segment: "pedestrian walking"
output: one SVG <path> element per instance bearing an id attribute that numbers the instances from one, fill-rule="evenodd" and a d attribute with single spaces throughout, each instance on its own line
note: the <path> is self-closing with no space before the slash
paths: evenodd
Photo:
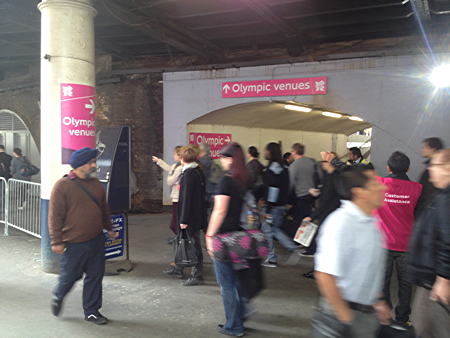
<path id="1" fill-rule="evenodd" d="M 342 202 L 341 207 L 330 215 L 321 227 L 318 242 L 318 250 L 315 256 L 315 277 L 321 296 L 319 303 L 319 308 L 313 319 L 313 338 L 349 338 L 363 338 L 374 337 L 379 325 L 375 315 L 377 312 L 380 324 L 390 324 L 391 310 L 382 297 L 382 291 L 385 259 L 382 244 L 382 236 L 377 226 L 376 220 L 373 216 L 373 211 L 383 205 L 385 186 L 377 180 L 374 171 L 366 168 L 356 168 L 341 174 L 340 179 L 340 193 L 346 200 Z"/>
<path id="2" fill-rule="evenodd" d="M 180 191 L 178 207 L 178 219 L 179 227 L 178 231 L 188 231 L 190 236 L 194 242 L 197 259 L 197 264 L 192 268 L 190 277 L 182 283 L 183 286 L 193 286 L 203 284 L 203 256 L 200 238 L 200 232 L 206 229 L 207 225 L 206 186 L 206 180 L 202 170 L 196 162 L 197 152 L 192 146 L 187 146 L 180 149 L 180 154 L 182 165 L 182 174 L 180 182 Z M 164 271 L 165 274 L 174 276 L 180 278 L 184 278 L 184 273 L 182 268 L 176 266 Z"/>
<path id="3" fill-rule="evenodd" d="M 360 148 L 354 147 L 353 147 L 349 149 L 348 156 L 348 164 L 352 166 L 364 165 L 372 169 L 374 168 L 372 163 L 367 159 L 363 157 L 362 153 Z"/>
<path id="4" fill-rule="evenodd" d="M 266 146 L 265 157 L 270 163 L 264 172 L 263 177 L 264 187 L 263 200 L 265 204 L 265 216 L 261 228 L 266 237 L 269 244 L 269 254 L 267 260 L 262 264 L 266 267 L 278 267 L 278 259 L 276 252 L 274 240 L 278 240 L 281 245 L 291 252 L 297 251 L 298 247 L 289 236 L 286 235 L 282 229 L 286 212 L 287 205 L 289 201 L 289 171 L 283 164 L 281 149 L 280 145 L 276 143 L 270 143 Z"/>
<path id="5" fill-rule="evenodd" d="M 422 145 L 422 157 L 426 159 L 424 163 L 426 168 L 422 173 L 419 179 L 419 183 L 423 186 L 422 194 L 420 198 L 416 212 L 416 217 L 418 217 L 426 208 L 431 202 L 434 196 L 438 191 L 438 190 L 430 180 L 430 175 L 429 168 L 431 160 L 435 153 L 436 153 L 444 148 L 444 145 L 442 140 L 436 137 L 431 137 L 423 140 Z"/>
<path id="6" fill-rule="evenodd" d="M 10 173 L 11 168 L 12 156 L 6 153 L 6 150 L 4 145 L 0 145 L 0 177 L 2 177 L 6 179 L 7 180 L 11 178 L 11 171 Z"/>
<path id="7" fill-rule="evenodd" d="M 20 148 L 14 148 L 13 153 L 13 158 L 11 164 L 11 172 L 12 178 L 19 180 L 26 181 L 30 181 L 32 176 L 38 173 L 40 171 L 35 167 L 33 166 L 26 156 L 24 156 Z"/>
<path id="8" fill-rule="evenodd" d="M 209 211 L 212 207 L 213 201 L 213 197 L 217 188 L 219 181 L 223 174 L 223 172 L 219 165 L 211 158 L 211 148 L 209 144 L 204 143 L 199 145 L 198 163 L 203 171 L 205 177 L 206 183 L 206 199 L 208 206 Z"/>
<path id="9" fill-rule="evenodd" d="M 264 168 L 263 164 L 259 160 L 260 155 L 257 148 L 251 145 L 248 150 L 248 156 L 247 156 L 249 160 L 246 166 L 249 176 L 249 189 L 253 194 L 256 200 L 259 200 L 261 187 L 264 184 L 262 179 Z"/>
<path id="10" fill-rule="evenodd" d="M 318 206 L 309 217 L 304 218 L 302 222 L 313 222 L 319 226 L 319 230 L 321 225 L 330 214 L 340 207 L 341 203 L 341 197 L 338 192 L 338 187 L 340 173 L 329 161 L 322 161 L 320 164 L 324 173 L 322 182 L 322 186 L 318 202 Z M 312 257 L 316 253 L 317 247 L 317 241 L 318 231 L 312 240 L 311 247 L 300 250 L 301 256 Z M 314 276 L 314 268 L 312 270 L 304 274 L 304 277 L 312 279 Z"/>
<path id="11" fill-rule="evenodd" d="M 83 289 L 83 305 L 85 320 L 100 325 L 107 324 L 109 320 L 99 312 L 102 305 L 102 281 L 105 269 L 105 239 L 102 232 L 106 231 L 111 239 L 117 238 L 118 233 L 113 231 L 104 188 L 97 178 L 95 178 L 97 149 L 84 148 L 75 152 L 71 155 L 70 164 L 73 169 L 68 175 L 58 181 L 53 188 L 49 205 L 49 232 L 51 239 L 52 250 L 56 253 L 61 255 L 60 272 L 58 283 L 54 291 L 51 305 L 52 313 L 56 316 L 60 315 L 64 299 L 76 282 L 85 275 Z"/>
<path id="12" fill-rule="evenodd" d="M 172 214 L 171 221 L 169 227 L 172 232 L 176 235 L 178 231 L 178 224 L 177 219 L 178 205 L 180 186 L 180 180 L 181 176 L 182 168 L 180 153 L 182 146 L 177 146 L 174 150 L 173 158 L 175 162 L 173 165 L 170 165 L 161 159 L 155 156 L 152 157 L 152 160 L 165 171 L 168 173 L 166 182 L 170 189 L 170 195 L 172 203 Z M 172 244 L 174 239 L 169 239 L 169 244 Z"/>
<path id="13" fill-rule="evenodd" d="M 415 225 L 414 232 L 410 245 L 409 262 L 409 275 L 411 282 L 417 286 L 412 313 L 412 321 L 419 338 L 448 338 L 450 331 L 450 148 L 439 151 L 433 155 L 429 164 L 430 181 L 439 191 L 421 214 Z"/>
<path id="14" fill-rule="evenodd" d="M 393 308 L 393 302 L 391 296 L 391 280 L 394 269 L 395 269 L 398 281 L 398 303 L 395 309 L 395 319 L 396 323 L 406 327 L 412 326 L 410 322 L 412 287 L 407 278 L 407 256 L 408 246 L 411 236 L 415 219 L 414 214 L 422 189 L 422 187 L 419 183 L 410 181 L 407 173 L 410 166 L 410 159 L 403 153 L 396 151 L 390 157 L 388 161 L 388 170 L 390 174 L 386 177 L 378 177 L 379 181 L 387 187 L 384 200 L 384 205 L 380 208 L 376 210 L 375 214 L 379 222 L 380 227 L 384 235 L 384 246 L 387 256 L 383 293 L 388 305 Z"/>
<path id="15" fill-rule="evenodd" d="M 292 157 L 294 161 L 289 167 L 289 171 L 291 191 L 293 191 L 295 196 L 295 201 L 293 214 L 294 220 L 294 224 L 298 227 L 303 219 L 311 215 L 314 201 L 314 197 L 310 193 L 311 189 L 317 188 L 316 187 L 315 177 L 317 176 L 317 165 L 315 160 L 305 156 L 305 145 L 296 142 L 292 147 Z"/>
<path id="16" fill-rule="evenodd" d="M 243 209 L 244 197 L 248 187 L 248 174 L 245 164 L 245 158 L 241 146 L 236 143 L 232 143 L 222 148 L 220 161 L 226 172 L 219 184 L 215 198 L 214 207 L 206 234 L 206 244 L 208 252 L 213 260 L 217 281 L 220 286 L 225 311 L 226 323 L 218 326 L 219 333 L 230 336 L 241 337 L 245 335 L 244 322 L 249 315 L 248 300 L 261 290 L 261 260 L 257 255 L 263 247 L 265 242 L 262 235 L 259 241 L 248 232 L 244 231 L 241 225 L 241 214 Z M 247 281 L 254 285 L 256 280 L 259 285 L 256 290 L 249 292 Z M 254 232 L 261 234 L 258 230 Z"/>

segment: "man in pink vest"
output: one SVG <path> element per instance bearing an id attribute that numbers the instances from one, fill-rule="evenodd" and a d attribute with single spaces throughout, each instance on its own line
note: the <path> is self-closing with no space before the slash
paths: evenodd
<path id="1" fill-rule="evenodd" d="M 408 250 L 408 245 L 413 229 L 415 208 L 422 191 L 422 185 L 416 182 L 412 182 L 406 174 L 410 166 L 410 159 L 403 153 L 396 151 L 390 157 L 388 161 L 388 166 L 389 176 L 377 178 L 388 188 L 386 189 L 383 207 L 379 208 L 375 213 L 385 238 L 385 242 L 384 246 L 387 251 L 387 258 L 385 274 L 384 291 L 384 296 L 388 304 L 392 307 L 390 292 L 390 284 L 394 266 L 396 270 L 398 278 L 398 296 L 399 302 L 395 310 L 396 316 L 396 320 L 399 324 L 410 325 L 409 318 L 411 311 L 411 302 L 412 286 L 407 280 L 407 266 L 406 253 Z"/>

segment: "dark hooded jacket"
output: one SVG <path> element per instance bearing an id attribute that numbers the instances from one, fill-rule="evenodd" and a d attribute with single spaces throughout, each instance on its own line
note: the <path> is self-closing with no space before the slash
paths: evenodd
<path id="1" fill-rule="evenodd" d="M 409 260 L 409 275 L 411 283 L 427 288 L 431 288 L 435 281 L 437 276 L 450 280 L 450 185 L 447 188 L 437 193 L 433 200 L 425 209 L 420 216 L 415 225 L 414 232 L 410 243 Z"/>
<path id="2" fill-rule="evenodd" d="M 263 175 L 263 195 L 265 200 L 268 205 L 275 206 L 283 206 L 288 204 L 289 198 L 289 190 L 290 186 L 289 181 L 289 172 L 287 168 L 277 162 L 271 162 L 264 172 Z"/>

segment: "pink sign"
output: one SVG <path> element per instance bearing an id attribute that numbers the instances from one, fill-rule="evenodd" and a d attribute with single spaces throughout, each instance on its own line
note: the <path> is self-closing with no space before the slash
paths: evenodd
<path id="1" fill-rule="evenodd" d="M 63 83 L 60 85 L 61 109 L 61 122 L 62 144 L 62 164 L 68 164 L 70 159 L 71 154 L 75 151 L 85 147 L 96 148 L 95 105 L 94 101 L 95 95 L 95 87 L 91 86 L 76 84 Z"/>
<path id="2" fill-rule="evenodd" d="M 307 78 L 294 78 L 286 79 L 266 80 L 250 81 L 228 82 L 222 83 L 222 98 L 262 97 L 285 96 L 312 95 L 322 95 L 327 94 L 327 77 L 311 77 Z"/>
<path id="3" fill-rule="evenodd" d="M 212 159 L 218 159 L 220 151 L 224 146 L 232 141 L 232 134 L 205 133 L 189 133 L 189 143 L 197 145 L 204 144 L 209 144 L 211 151 L 210 155 Z"/>

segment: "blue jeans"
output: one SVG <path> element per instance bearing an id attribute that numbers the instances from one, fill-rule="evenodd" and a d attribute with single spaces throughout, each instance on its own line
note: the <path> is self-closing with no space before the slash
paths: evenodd
<path id="1" fill-rule="evenodd" d="M 265 235 L 269 245 L 269 250 L 268 261 L 272 263 L 277 263 L 277 256 L 275 250 L 274 239 L 277 239 L 281 245 L 290 251 L 293 251 L 297 249 L 297 246 L 290 237 L 285 234 L 281 227 L 283 224 L 285 212 L 286 210 L 284 206 L 278 206 L 274 207 L 271 207 L 270 212 L 272 216 L 271 222 L 266 220 L 263 221 L 261 229 Z"/>
<path id="2" fill-rule="evenodd" d="M 235 272 L 232 263 L 214 260 L 214 264 L 217 281 L 220 287 L 221 295 L 223 299 L 226 321 L 224 329 L 234 334 L 239 334 L 244 332 L 244 326 L 243 326 L 245 310 L 245 302 L 240 293 L 238 280 Z"/>

